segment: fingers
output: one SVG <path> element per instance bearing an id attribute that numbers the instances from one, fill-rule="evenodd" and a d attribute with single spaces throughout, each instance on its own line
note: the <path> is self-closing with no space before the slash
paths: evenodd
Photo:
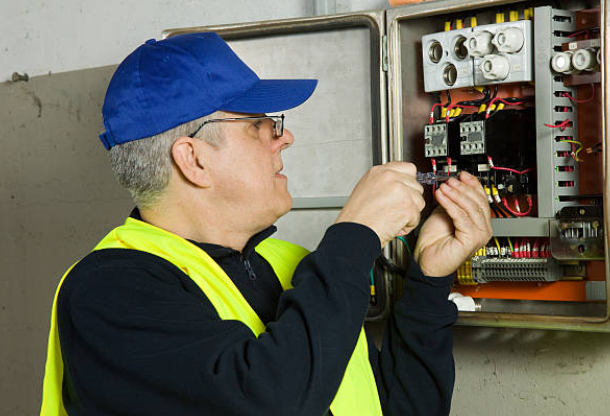
<path id="1" fill-rule="evenodd" d="M 471 233 L 472 237 L 485 243 L 491 238 L 491 216 L 489 207 L 486 196 L 481 186 L 476 179 L 470 175 L 466 175 L 462 174 L 459 181 L 453 178 L 440 186 L 436 193 L 436 197 L 439 203 L 444 207 L 448 214 L 452 219 L 457 230 L 467 233 Z M 472 233 L 476 229 L 476 233 Z"/>
<path id="2" fill-rule="evenodd" d="M 460 176 L 460 181 L 454 178 L 450 178 L 443 189 L 448 197 L 462 209 L 471 216 L 476 219 L 486 222 L 491 217 L 491 213 L 486 195 L 482 187 L 476 178 L 466 172 L 462 172 Z"/>
<path id="3" fill-rule="evenodd" d="M 415 165 L 411 163 L 403 162 L 391 162 L 384 165 L 383 166 L 388 169 L 397 172 L 402 175 L 403 181 L 406 185 L 423 194 L 424 190 L 423 186 L 417 181 L 417 169 Z"/>
<path id="4" fill-rule="evenodd" d="M 398 171 L 410 176 L 416 177 L 417 172 L 417 168 L 416 167 L 413 163 L 403 162 L 390 162 L 383 165 L 382 166 Z"/>

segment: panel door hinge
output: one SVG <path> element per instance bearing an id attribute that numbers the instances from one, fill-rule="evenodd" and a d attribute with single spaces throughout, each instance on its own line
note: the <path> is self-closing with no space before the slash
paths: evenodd
<path id="1" fill-rule="evenodd" d="M 381 40 L 382 42 L 381 60 L 382 68 L 383 71 L 386 72 L 388 71 L 388 48 L 387 35 L 383 35 Z"/>

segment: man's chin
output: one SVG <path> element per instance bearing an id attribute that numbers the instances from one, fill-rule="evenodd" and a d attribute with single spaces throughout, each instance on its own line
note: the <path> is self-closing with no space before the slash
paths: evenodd
<path id="1" fill-rule="evenodd" d="M 283 208 L 279 211 L 279 215 L 278 218 L 281 217 L 289 212 L 292 208 L 293 204 L 293 200 L 290 194 L 288 194 L 286 199 L 286 203 L 285 203 Z"/>

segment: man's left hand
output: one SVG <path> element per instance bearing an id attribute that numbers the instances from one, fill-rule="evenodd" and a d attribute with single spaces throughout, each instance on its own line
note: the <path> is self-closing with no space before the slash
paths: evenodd
<path id="1" fill-rule="evenodd" d="M 431 215 L 422 226 L 414 252 L 414 259 L 418 262 L 423 273 L 428 276 L 445 276 L 451 274 L 477 250 L 489 241 L 492 236 L 491 215 L 487 197 L 481 185 L 475 177 L 466 172 L 460 172 L 459 179 L 451 178 L 440 186 L 435 193 L 435 197 L 440 205 Z"/>

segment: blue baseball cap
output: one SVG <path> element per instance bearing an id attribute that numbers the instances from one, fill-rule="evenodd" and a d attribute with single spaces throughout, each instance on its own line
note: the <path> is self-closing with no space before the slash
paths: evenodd
<path id="1" fill-rule="evenodd" d="M 222 38 L 213 32 L 180 35 L 159 41 L 151 40 L 140 46 L 119 65 L 108 86 L 102 110 L 105 132 L 99 136 L 107 150 L 116 145 L 156 135 L 180 125 L 220 110 L 224 111 L 255 114 L 282 111 L 298 106 L 309 98 L 317 85 L 317 80 L 311 79 L 287 80 L 262 80 L 236 55 Z"/>

